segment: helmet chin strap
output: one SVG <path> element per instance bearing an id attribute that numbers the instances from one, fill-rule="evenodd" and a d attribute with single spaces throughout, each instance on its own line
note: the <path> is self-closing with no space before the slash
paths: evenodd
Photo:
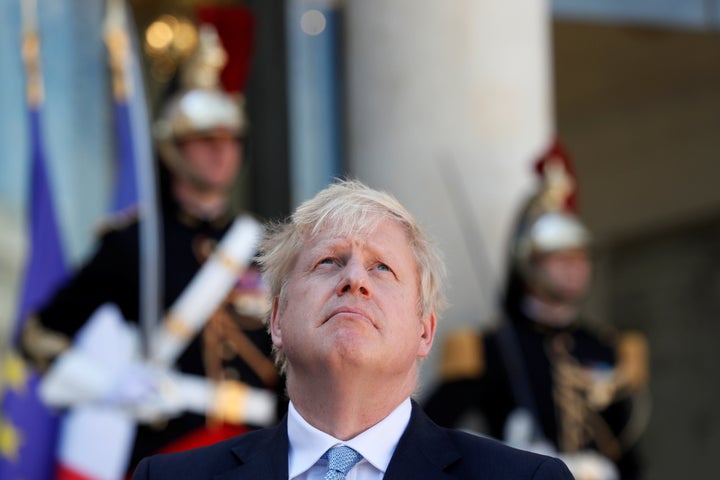
<path id="1" fill-rule="evenodd" d="M 163 161 L 173 175 L 180 176 L 186 178 L 190 176 L 189 170 L 187 167 L 187 163 L 176 142 L 171 139 L 158 142 L 158 148 L 161 160 Z"/>

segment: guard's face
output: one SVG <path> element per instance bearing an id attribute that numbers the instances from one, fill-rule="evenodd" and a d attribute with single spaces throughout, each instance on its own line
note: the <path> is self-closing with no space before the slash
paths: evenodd
<path id="1" fill-rule="evenodd" d="M 544 291 L 555 300 L 572 303 L 582 299 L 589 288 L 591 277 L 591 264 L 589 256 L 586 250 L 578 248 L 555 252 L 543 255 L 538 261 L 536 266 L 539 280 L 543 283 Z"/>
<path id="2" fill-rule="evenodd" d="M 194 185 L 202 190 L 221 191 L 228 191 L 234 182 L 241 164 L 241 153 L 240 143 L 231 131 L 217 130 L 210 134 L 191 138 L 180 142 L 179 147 L 185 160 L 189 178 Z"/>
<path id="3" fill-rule="evenodd" d="M 429 353 L 435 330 L 435 316 L 431 314 L 421 317 L 418 306 L 419 290 L 419 275 L 406 233 L 396 221 L 384 219 L 371 234 L 351 235 L 339 238 L 323 232 L 307 241 L 290 276 L 283 299 L 275 301 L 271 318 L 271 331 L 274 344 L 285 351 L 289 361 L 289 381 L 293 376 L 304 377 L 351 371 L 369 374 L 369 379 L 376 381 L 380 378 L 412 383 L 413 389 L 417 371 L 417 359 Z"/>

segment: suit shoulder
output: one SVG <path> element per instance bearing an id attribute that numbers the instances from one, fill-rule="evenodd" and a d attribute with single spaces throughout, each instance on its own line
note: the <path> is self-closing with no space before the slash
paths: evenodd
<path id="1" fill-rule="evenodd" d="M 132 480 L 151 478 L 147 474 L 152 471 L 152 479 L 198 478 L 212 478 L 212 473 L 216 474 L 237 465 L 235 458 L 232 454 L 232 449 L 246 434 L 206 446 L 184 451 L 158 454 L 145 458 L 139 463 Z"/>
<path id="2" fill-rule="evenodd" d="M 563 479 L 572 480 L 572 476 L 563 462 L 557 458 L 512 447 L 492 438 L 467 432 L 448 429 L 448 433 L 466 461 L 474 462 L 476 471 L 489 472 L 489 478 L 546 479 Z"/>
<path id="3" fill-rule="evenodd" d="M 142 460 L 136 470 L 133 480 L 149 479 L 148 473 L 152 471 L 152 480 L 173 479 L 210 479 L 239 467 L 242 462 L 251 458 L 253 454 L 265 454 L 272 449 L 269 444 L 280 430 L 278 427 L 247 432 L 238 436 L 206 446 L 180 452 L 153 455 Z"/>

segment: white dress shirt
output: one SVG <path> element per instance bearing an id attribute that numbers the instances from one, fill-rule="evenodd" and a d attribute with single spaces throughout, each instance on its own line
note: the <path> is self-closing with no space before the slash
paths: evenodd
<path id="1" fill-rule="evenodd" d="M 287 425 L 290 444 L 288 462 L 290 480 L 322 480 L 327 470 L 327 460 L 320 458 L 328 449 L 336 445 L 348 445 L 364 457 L 347 473 L 346 480 L 382 480 L 401 436 L 409 423 L 412 407 L 409 397 L 380 422 L 350 440 L 344 441 L 339 440 L 330 435 L 319 430 L 308 423 L 295 408 L 291 401 L 289 405 Z"/>

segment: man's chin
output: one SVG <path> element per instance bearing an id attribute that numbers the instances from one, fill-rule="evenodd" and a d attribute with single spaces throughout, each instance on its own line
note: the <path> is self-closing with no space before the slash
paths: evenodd
<path id="1" fill-rule="evenodd" d="M 558 292 L 555 298 L 557 302 L 567 305 L 578 305 L 584 300 L 585 296 L 585 292 L 564 291 L 562 292 Z"/>
<path id="2" fill-rule="evenodd" d="M 193 178 L 191 182 L 195 190 L 200 193 L 208 195 L 211 194 L 223 195 L 227 195 L 231 192 L 232 185 L 228 184 L 225 181 L 221 182 L 214 182 L 203 179 Z"/>

